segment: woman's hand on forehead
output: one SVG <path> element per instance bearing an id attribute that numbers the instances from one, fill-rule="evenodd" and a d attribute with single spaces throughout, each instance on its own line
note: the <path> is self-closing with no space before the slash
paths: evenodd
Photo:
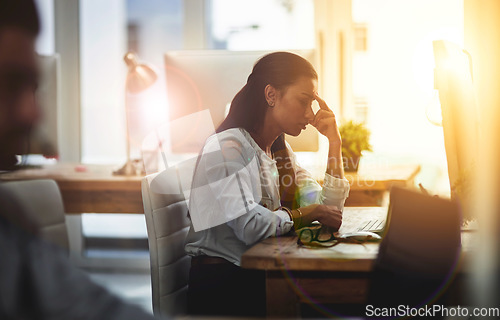
<path id="1" fill-rule="evenodd" d="M 313 120 L 311 123 L 321 134 L 325 136 L 331 141 L 340 140 L 340 135 L 337 126 L 335 116 L 333 112 L 328 106 L 324 100 L 314 91 L 314 97 L 318 104 L 320 108 L 315 115 Z"/>

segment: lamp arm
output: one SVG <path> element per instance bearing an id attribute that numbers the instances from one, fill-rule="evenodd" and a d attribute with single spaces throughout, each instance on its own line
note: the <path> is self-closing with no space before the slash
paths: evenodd
<path id="1" fill-rule="evenodd" d="M 129 107 L 128 96 L 127 98 L 128 93 L 126 89 L 125 91 L 125 108 L 126 136 L 126 156 L 127 156 L 126 160 L 127 162 L 125 163 L 130 163 L 131 159 L 130 152 L 130 138 L 129 115 Z"/>

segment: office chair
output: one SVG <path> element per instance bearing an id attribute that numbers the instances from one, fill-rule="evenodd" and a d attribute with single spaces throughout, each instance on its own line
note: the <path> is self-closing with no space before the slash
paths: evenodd
<path id="1" fill-rule="evenodd" d="M 187 205 L 184 195 L 177 192 L 171 192 L 167 189 L 172 188 L 177 191 L 178 181 L 175 176 L 168 179 L 163 179 L 156 185 L 160 185 L 162 190 L 155 188 L 154 179 L 158 177 L 161 174 L 152 174 L 142 179 L 142 195 L 147 228 L 150 254 L 152 288 L 153 308 L 155 316 L 177 316 L 186 314 L 187 306 L 187 289 L 190 269 L 191 257 L 185 254 L 184 243 L 190 224 Z"/>
<path id="2" fill-rule="evenodd" d="M 62 248 L 69 252 L 69 245 L 68 234 L 65 219 L 65 214 L 62 199 L 59 188 L 55 181 L 44 179 L 32 180 L 5 182 L 1 184 L 3 188 L 9 191 L 16 199 L 28 217 L 35 225 L 38 229 L 41 238 Z"/>
<path id="3" fill-rule="evenodd" d="M 408 305 L 414 307 L 418 307 L 429 303 L 446 302 L 447 297 L 443 294 L 446 284 L 450 281 L 461 253 L 461 237 L 460 233 L 461 217 L 460 211 L 457 203 L 448 200 L 425 195 L 419 192 L 393 187 L 390 196 L 390 210 L 387 230 L 379 249 L 378 255 L 374 265 L 367 303 L 379 307 L 396 307 L 400 305 Z"/>

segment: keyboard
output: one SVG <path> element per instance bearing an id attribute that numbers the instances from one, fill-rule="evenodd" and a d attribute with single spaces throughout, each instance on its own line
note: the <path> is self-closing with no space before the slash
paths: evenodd
<path id="1" fill-rule="evenodd" d="M 385 219 L 373 219 L 371 220 L 363 221 L 357 231 L 368 231 L 376 233 L 381 233 L 383 232 L 385 227 L 386 221 Z"/>

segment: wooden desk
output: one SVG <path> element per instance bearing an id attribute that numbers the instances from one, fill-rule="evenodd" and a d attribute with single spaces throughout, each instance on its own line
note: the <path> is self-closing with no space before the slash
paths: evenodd
<path id="1" fill-rule="evenodd" d="M 298 317 L 301 302 L 311 305 L 324 304 L 365 304 L 368 289 L 370 273 L 378 251 L 378 244 L 374 243 L 362 244 L 351 244 L 343 243 L 330 248 L 311 249 L 297 246 L 297 237 L 289 237 L 269 238 L 259 243 L 243 254 L 242 261 L 242 268 L 265 270 L 266 274 L 266 292 L 268 317 Z M 345 232 L 353 231 L 364 220 L 375 218 L 382 218 L 386 216 L 387 209 L 382 207 L 349 207 L 344 210 L 344 222 L 340 231 Z"/>
<path id="2" fill-rule="evenodd" d="M 27 169 L 14 172 L 0 174 L 0 181 L 7 181 L 37 179 L 54 179 L 58 184 L 62 194 L 65 209 L 67 214 L 88 213 L 143 213 L 141 190 L 141 177 L 112 176 L 112 172 L 120 166 L 100 165 L 85 165 L 87 172 L 75 172 L 76 164 L 60 164 L 46 166 L 40 169 Z M 374 168 L 373 172 L 363 171 L 356 173 L 345 173 L 351 185 L 350 195 L 346 202 L 346 206 L 379 206 L 384 204 L 384 199 L 387 199 L 387 192 L 392 185 L 406 186 L 414 184 L 414 179 L 420 170 L 420 165 L 403 165 L 381 168 Z"/>
<path id="3" fill-rule="evenodd" d="M 266 274 L 266 284 L 267 312 L 269 317 L 297 317 L 300 313 L 297 308 L 302 303 L 362 303 L 365 299 L 368 287 L 368 276 L 378 251 L 378 244 L 372 243 L 363 245 L 342 243 L 330 248 L 312 249 L 297 246 L 297 237 L 280 237 L 266 239 L 245 252 L 242 258 L 242 268 L 265 270 Z M 383 207 L 351 207 L 344 210 L 344 222 L 340 231 L 344 232 L 353 231 L 364 219 L 383 218 L 387 215 L 387 209 Z"/>
<path id="4" fill-rule="evenodd" d="M 411 165 L 378 166 L 361 168 L 359 172 L 345 172 L 345 178 L 349 181 L 351 188 L 350 194 L 345 203 L 346 206 L 384 206 L 388 205 L 388 192 L 392 186 L 409 187 L 414 185 L 415 178 L 420 171 L 420 166 L 415 164 Z"/>
<path id="5" fill-rule="evenodd" d="M 271 270 L 282 270 L 285 266 L 287 270 L 306 271 L 341 271 L 364 272 L 370 271 L 372 266 L 373 260 L 376 256 L 378 252 L 378 244 L 374 243 L 370 243 L 362 245 L 342 243 L 330 248 L 312 249 L 297 246 L 297 237 L 288 236 L 286 237 L 268 238 L 253 247 L 244 254 L 242 260 L 242 267 L 247 268 Z M 387 214 L 387 207 L 345 207 L 343 215 L 343 223 L 339 232 L 347 232 L 354 231 L 365 220 L 380 218 L 385 218 Z"/>
<path id="6" fill-rule="evenodd" d="M 134 177 L 116 176 L 112 175 L 113 170 L 116 170 L 120 166 L 98 165 L 85 165 L 87 170 L 84 172 L 78 172 L 75 170 L 76 164 L 58 164 L 46 166 L 40 169 L 26 169 L 13 172 L 5 173 L 0 174 L 0 181 L 7 181 L 37 179 L 52 179 L 56 181 L 61 191 L 66 213 L 70 214 L 91 213 L 143 213 L 143 208 L 141 192 L 141 176 Z"/>

